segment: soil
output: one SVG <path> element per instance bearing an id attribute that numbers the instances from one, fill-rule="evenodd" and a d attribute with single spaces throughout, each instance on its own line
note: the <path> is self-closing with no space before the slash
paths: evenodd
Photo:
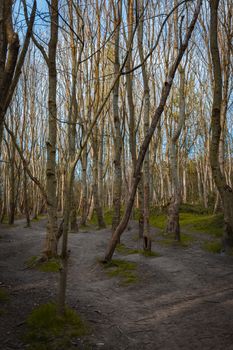
<path id="1" fill-rule="evenodd" d="M 90 324 L 91 332 L 86 338 L 74 341 L 73 346 L 79 349 L 114 349 L 124 350 L 129 349 L 154 350 L 158 349 L 171 350 L 181 349 L 222 350 L 233 349 L 233 257 L 204 252 L 197 243 L 188 248 L 176 246 L 163 246 L 153 241 L 153 249 L 161 255 L 151 258 L 136 254 L 125 256 L 116 252 L 115 257 L 129 260 L 137 263 L 138 282 L 127 286 L 122 286 L 117 277 L 110 278 L 97 259 L 103 257 L 111 233 L 109 229 L 92 231 L 87 228 L 86 232 L 74 233 L 69 235 L 69 246 L 70 250 L 67 304 L 78 312 Z M 23 344 L 21 339 L 26 329 L 25 320 L 28 314 L 38 305 L 56 299 L 59 274 L 38 271 L 34 269 L 28 269 L 25 264 L 26 260 L 40 252 L 44 242 L 46 221 L 32 222 L 32 228 L 24 228 L 24 221 L 17 221 L 15 226 L 11 227 L 4 225 L 0 226 L 0 287 L 5 287 L 9 293 L 9 302 L 5 305 L 0 304 L 0 342 L 2 350 L 27 349 L 27 344 Z M 122 237 L 122 242 L 129 247 L 137 250 L 139 243 L 135 238 L 137 234 L 137 225 L 132 222 L 131 227 Z"/>

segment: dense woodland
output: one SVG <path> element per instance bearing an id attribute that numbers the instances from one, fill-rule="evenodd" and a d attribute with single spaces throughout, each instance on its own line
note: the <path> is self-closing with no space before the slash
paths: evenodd
<path id="1" fill-rule="evenodd" d="M 67 267 L 67 250 L 68 232 L 77 231 L 95 216 L 99 229 L 106 226 L 104 215 L 106 211 L 111 213 L 112 236 L 103 258 L 105 262 L 111 260 L 115 248 L 130 219 L 138 220 L 138 231 L 144 250 L 151 251 L 150 220 L 155 209 L 167 213 L 166 232 L 174 234 L 174 240 L 180 240 L 179 212 L 181 204 L 195 204 L 207 209 L 212 213 L 222 212 L 224 216 L 224 227 L 223 250 L 233 246 L 233 132 L 232 127 L 233 93 L 233 4 L 231 0 L 195 1 L 164 0 L 160 1 L 142 0 L 113 1 L 101 0 L 25 0 L 19 1 L 1 0 L 0 8 L 0 221 L 11 224 L 18 218 L 25 218 L 27 226 L 41 215 L 47 215 L 47 232 L 41 257 L 44 261 L 61 253 L 64 272 Z M 65 274 L 60 287 L 60 303 L 64 306 Z M 58 241 L 62 241 L 62 251 L 58 251 Z"/>

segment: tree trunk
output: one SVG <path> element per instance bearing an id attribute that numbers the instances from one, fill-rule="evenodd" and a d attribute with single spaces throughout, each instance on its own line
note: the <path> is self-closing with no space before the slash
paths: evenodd
<path id="1" fill-rule="evenodd" d="M 171 233 L 175 235 L 175 240 L 180 241 L 180 232 L 179 215 L 179 211 L 181 199 L 180 183 L 178 173 L 178 162 L 177 145 L 185 120 L 185 72 L 184 70 L 180 65 L 179 70 L 180 81 L 179 94 L 179 121 L 177 127 L 171 140 L 170 151 L 170 156 L 171 176 L 172 182 L 173 196 L 168 209 L 168 217 L 166 231 L 167 233 Z"/>
<path id="2" fill-rule="evenodd" d="M 58 233 L 57 214 L 57 199 L 56 192 L 57 188 L 56 167 L 56 157 L 57 135 L 57 113 L 56 98 L 57 82 L 56 59 L 56 53 L 58 37 L 58 0 L 52 0 L 50 9 L 51 15 L 51 29 L 49 47 L 48 59 L 49 81 L 49 94 L 48 99 L 49 121 L 49 128 L 47 144 L 47 149 L 46 182 L 46 189 L 48 200 L 47 210 L 48 218 L 44 253 L 46 259 L 57 255 L 57 237 Z"/>
<path id="3" fill-rule="evenodd" d="M 24 168 L 23 179 L 24 196 L 24 208 L 26 219 L 26 227 L 31 227 L 30 216 L 29 204 L 28 197 L 28 186 L 27 175 L 25 170 Z"/>
<path id="4" fill-rule="evenodd" d="M 143 14 L 145 9 L 144 8 L 144 0 L 139 0 L 139 10 L 138 12 L 140 17 L 138 29 L 138 44 L 140 60 L 142 65 L 142 71 L 144 91 L 144 136 L 147 135 L 149 128 L 149 123 L 150 101 L 150 95 L 148 79 L 148 75 L 146 69 L 146 63 L 144 63 L 143 40 L 143 28 L 144 18 Z M 144 164 L 143 187 L 144 196 L 143 205 L 143 248 L 147 251 L 151 251 L 151 243 L 149 219 L 150 201 L 150 179 L 149 156 L 149 146 L 145 155 Z"/>
<path id="5" fill-rule="evenodd" d="M 210 162 L 214 181 L 219 192 L 223 207 L 225 227 L 224 234 L 224 242 L 225 250 L 233 246 L 233 192 L 231 187 L 227 183 L 224 175 L 221 170 L 219 162 L 219 145 L 221 133 L 221 115 L 222 93 L 222 82 L 221 67 L 219 53 L 217 32 L 218 34 L 218 10 L 219 0 L 212 0 L 210 3 L 211 16 L 210 21 L 210 46 L 212 59 L 214 79 L 214 85 L 212 109 L 211 120 L 211 125 L 212 131 L 210 149 Z"/>
<path id="6" fill-rule="evenodd" d="M 114 187 L 113 196 L 113 209 L 112 228 L 112 232 L 114 232 L 120 221 L 121 198 L 122 186 L 122 171 L 121 166 L 122 144 L 121 127 L 120 123 L 119 110 L 119 79 L 113 90 L 113 109 L 114 131 L 114 172 L 113 189 Z M 121 4 L 120 0 L 114 9 L 114 20 L 117 27 L 115 34 L 114 53 L 115 62 L 114 63 L 114 72 L 116 76 L 119 74 L 120 65 L 119 62 L 119 45 L 120 25 L 117 26 L 117 23 L 120 23 L 121 19 L 121 11 L 122 13 Z"/>

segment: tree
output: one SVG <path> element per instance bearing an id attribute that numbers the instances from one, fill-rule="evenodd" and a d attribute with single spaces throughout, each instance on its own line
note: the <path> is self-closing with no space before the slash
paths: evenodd
<path id="1" fill-rule="evenodd" d="M 224 174 L 221 170 L 219 160 L 219 147 L 221 132 L 221 117 L 222 95 L 222 76 L 220 59 L 218 41 L 218 14 L 219 0 L 214 0 L 210 2 L 210 45 L 213 68 L 214 86 L 211 119 L 211 127 L 212 131 L 210 147 L 210 162 L 214 181 L 219 192 L 223 207 L 225 227 L 224 245 L 226 249 L 233 246 L 233 193 L 232 188 L 228 185 Z"/>
<path id="2" fill-rule="evenodd" d="M 170 92 L 173 80 L 177 69 L 180 63 L 188 44 L 190 38 L 196 23 L 201 7 L 202 1 L 200 0 L 197 5 L 191 22 L 186 33 L 183 43 L 180 47 L 177 56 L 172 65 L 169 71 L 166 79 L 163 85 L 161 94 L 160 101 L 153 116 L 148 132 L 145 137 L 141 147 L 137 161 L 132 184 L 130 192 L 130 196 L 123 216 L 120 223 L 116 229 L 110 241 L 105 255 L 104 260 L 106 262 L 110 261 L 116 247 L 118 241 L 121 235 L 124 231 L 126 227 L 129 220 L 135 197 L 136 192 L 141 176 L 141 171 L 144 159 L 151 140 L 160 118 L 164 110 L 165 105 Z"/>

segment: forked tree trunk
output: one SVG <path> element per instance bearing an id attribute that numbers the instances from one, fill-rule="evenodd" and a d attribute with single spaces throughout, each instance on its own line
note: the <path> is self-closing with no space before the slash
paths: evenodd
<path id="1" fill-rule="evenodd" d="M 130 192 L 130 196 L 126 208 L 125 212 L 109 243 L 104 259 L 105 263 L 106 262 L 110 261 L 112 257 L 116 247 L 118 241 L 121 235 L 124 231 L 128 223 L 133 205 L 137 189 L 141 176 L 141 171 L 146 152 L 148 148 L 156 127 L 161 116 L 164 110 L 165 105 L 170 92 L 174 77 L 177 69 L 180 63 L 188 44 L 190 38 L 194 28 L 201 8 L 202 0 L 199 0 L 196 8 L 194 12 L 193 18 L 187 31 L 185 37 L 183 44 L 179 49 L 177 56 L 168 73 L 167 78 L 163 85 L 159 104 L 152 119 L 152 121 L 147 134 L 145 137 L 141 147 L 137 161 L 133 179 L 132 186 Z"/>
<path id="2" fill-rule="evenodd" d="M 213 100 L 212 107 L 211 122 L 212 134 L 210 148 L 210 162 L 214 181 L 219 192 L 223 207 L 225 227 L 224 234 L 224 244 L 226 249 L 233 246 L 233 192 L 231 187 L 227 183 L 225 177 L 220 168 L 219 159 L 219 145 L 221 133 L 221 115 L 222 93 L 222 79 L 221 68 L 218 44 L 218 10 L 219 0 L 211 0 L 210 5 L 211 14 L 210 21 L 210 46 L 213 66 L 214 82 Z"/>

